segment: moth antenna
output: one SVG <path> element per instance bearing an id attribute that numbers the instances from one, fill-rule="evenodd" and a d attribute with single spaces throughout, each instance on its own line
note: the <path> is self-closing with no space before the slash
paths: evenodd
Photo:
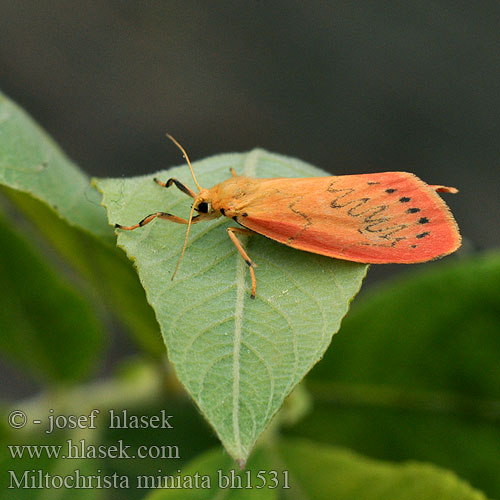
<path id="1" fill-rule="evenodd" d="M 166 133 L 166 136 L 179 148 L 187 162 L 189 167 L 191 171 L 192 176 L 197 187 L 200 192 L 202 189 L 197 180 L 188 155 L 187 153 L 180 143 L 172 136 L 168 133 Z"/>
<path id="2" fill-rule="evenodd" d="M 192 221 L 196 204 L 196 202 L 194 202 L 191 209 L 190 215 L 188 221 L 188 225 L 184 242 L 181 254 L 178 260 L 173 274 L 171 280 L 173 280 L 180 266 L 180 264 L 183 258 L 187 245 L 190 229 L 192 225 Z"/>

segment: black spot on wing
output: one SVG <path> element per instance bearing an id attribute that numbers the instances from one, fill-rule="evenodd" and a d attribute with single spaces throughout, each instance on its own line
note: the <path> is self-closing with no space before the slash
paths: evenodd
<path id="1" fill-rule="evenodd" d="M 402 203 L 406 203 L 410 201 L 412 199 L 409 197 L 402 197 L 398 200 Z"/>
<path id="2" fill-rule="evenodd" d="M 423 232 L 423 233 L 418 234 L 417 233 L 416 238 L 420 239 L 429 235 L 431 233 L 427 232 Z"/>

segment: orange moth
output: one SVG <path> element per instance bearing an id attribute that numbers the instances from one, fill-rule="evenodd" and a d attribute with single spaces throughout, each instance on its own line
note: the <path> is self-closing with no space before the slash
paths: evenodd
<path id="1" fill-rule="evenodd" d="M 235 234 L 257 233 L 297 249 L 334 258 L 369 264 L 398 263 L 420 263 L 448 255 L 459 248 L 461 240 L 457 225 L 450 211 L 437 192 L 456 193 L 458 189 L 439 185 L 428 185 L 413 174 L 405 172 L 388 172 L 368 174 L 305 178 L 279 178 L 259 179 L 240 176 L 231 168 L 231 177 L 209 189 L 202 188 L 197 182 L 189 157 L 183 148 L 174 138 L 167 134 L 182 152 L 190 168 L 198 194 L 174 178 L 163 182 L 155 178 L 155 183 L 167 188 L 174 185 L 194 200 L 188 220 L 163 212 L 159 212 L 148 215 L 138 223 L 127 227 L 117 224 L 118 229 L 131 230 L 144 226 L 157 217 L 188 226 L 183 248 L 173 276 L 177 271 L 185 251 L 191 225 L 203 221 L 223 216 L 233 219 L 240 226 L 227 228 L 228 235 L 249 267 L 252 283 L 252 299 L 256 292 L 255 266 Z"/>

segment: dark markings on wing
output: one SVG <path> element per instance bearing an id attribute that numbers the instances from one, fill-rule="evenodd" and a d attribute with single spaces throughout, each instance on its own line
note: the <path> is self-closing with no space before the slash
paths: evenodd
<path id="1" fill-rule="evenodd" d="M 388 243 L 375 243 L 363 242 L 359 242 L 360 245 L 378 247 L 382 247 L 391 248 L 395 247 L 398 242 L 407 238 L 405 237 L 397 237 Z"/>
<path id="2" fill-rule="evenodd" d="M 379 238 L 387 241 L 387 243 L 380 243 L 378 244 L 365 242 L 360 244 L 366 245 L 381 246 L 394 246 L 400 241 L 406 239 L 406 237 L 398 237 L 394 235 L 408 227 L 408 224 L 387 225 L 391 218 L 382 214 L 388 210 L 388 206 L 384 204 L 362 209 L 372 198 L 366 197 L 349 199 L 349 196 L 356 192 L 354 188 L 336 188 L 334 180 L 327 188 L 328 192 L 338 195 L 329 203 L 331 208 L 336 209 L 349 207 L 346 214 L 352 217 L 362 217 L 362 228 L 358 230 L 362 235 L 364 231 L 371 233 L 380 233 Z M 385 191 L 393 193 L 397 189 L 390 189 Z M 407 198 L 408 202 L 411 199 Z"/>
<path id="3" fill-rule="evenodd" d="M 429 232 L 424 232 L 419 234 L 418 235 L 417 233 L 416 238 L 420 239 L 429 235 L 431 233 Z"/>
<path id="4" fill-rule="evenodd" d="M 294 235 L 289 237 L 288 242 L 288 244 L 291 244 L 294 240 L 295 239 L 301 236 L 304 231 L 310 226 L 312 225 L 312 221 L 310 217 L 306 214 L 295 208 L 294 205 L 302 198 L 299 198 L 299 199 L 292 202 L 289 205 L 290 210 L 294 213 L 302 217 L 306 222 L 302 228 Z"/>

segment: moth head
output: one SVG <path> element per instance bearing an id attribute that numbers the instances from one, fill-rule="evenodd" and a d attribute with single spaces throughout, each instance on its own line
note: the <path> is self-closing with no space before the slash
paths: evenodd
<path id="1" fill-rule="evenodd" d="M 196 178 L 191 162 L 187 153 L 177 140 L 167 133 L 167 137 L 179 148 L 185 158 L 191 172 L 194 181 L 199 191 L 199 193 L 195 196 L 187 223 L 186 235 L 180 256 L 173 274 L 172 279 L 174 278 L 178 270 L 186 249 L 189 235 L 192 224 L 200 221 L 214 218 L 220 215 L 212 209 L 212 205 L 210 199 L 210 191 L 201 187 Z M 195 216 L 195 211 L 199 213 Z"/>
<path id="2" fill-rule="evenodd" d="M 195 199 L 193 204 L 194 210 L 198 212 L 198 217 L 205 215 L 211 216 L 214 212 L 211 201 L 211 197 L 208 189 L 202 189 L 199 193 Z"/>
<path id="3" fill-rule="evenodd" d="M 203 214 L 208 214 L 211 210 L 211 206 L 208 202 L 202 201 L 201 201 L 195 209 L 198 213 Z"/>

